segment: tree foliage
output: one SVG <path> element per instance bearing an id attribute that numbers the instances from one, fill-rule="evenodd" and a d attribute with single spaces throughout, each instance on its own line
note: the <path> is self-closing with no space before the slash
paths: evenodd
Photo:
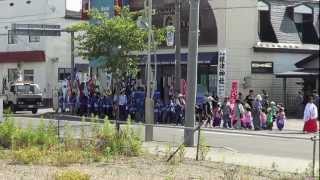
<path id="1" fill-rule="evenodd" d="M 70 28 L 71 30 L 79 32 L 77 36 L 79 54 L 86 59 L 90 60 L 99 61 L 99 64 L 104 68 L 116 75 L 120 76 L 125 75 L 133 75 L 137 73 L 137 56 L 132 55 L 132 52 L 143 52 L 147 47 L 147 31 L 138 27 L 136 21 L 136 13 L 131 13 L 128 8 L 124 8 L 119 16 L 116 16 L 112 18 L 107 18 L 103 13 L 93 10 L 90 15 L 91 19 L 90 22 L 82 22 L 71 27 Z M 154 29 L 156 40 L 160 43 L 164 41 L 164 31 L 161 29 Z"/>

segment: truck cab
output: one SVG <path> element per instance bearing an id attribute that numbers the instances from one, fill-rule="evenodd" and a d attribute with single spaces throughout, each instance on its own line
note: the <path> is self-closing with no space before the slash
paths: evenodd
<path id="1" fill-rule="evenodd" d="M 31 83 L 27 82 L 17 82 L 9 84 L 9 89 L 5 92 L 4 105 L 6 107 L 10 107 L 11 111 L 14 113 L 17 111 L 30 111 L 34 114 L 36 114 L 38 110 L 42 103 L 42 95 L 39 87 L 38 84 Z"/>

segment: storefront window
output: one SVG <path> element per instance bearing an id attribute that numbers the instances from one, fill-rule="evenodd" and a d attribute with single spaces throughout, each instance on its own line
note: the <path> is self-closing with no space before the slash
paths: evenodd
<path id="1" fill-rule="evenodd" d="M 59 68 L 58 71 L 58 80 L 61 81 L 66 79 L 71 76 L 71 68 Z"/>
<path id="2" fill-rule="evenodd" d="M 18 70 L 16 69 L 8 69 L 8 82 L 12 82 L 17 80 L 18 78 Z"/>
<path id="3" fill-rule="evenodd" d="M 34 80 L 34 70 L 24 70 L 24 80 L 27 81 L 33 82 Z"/>

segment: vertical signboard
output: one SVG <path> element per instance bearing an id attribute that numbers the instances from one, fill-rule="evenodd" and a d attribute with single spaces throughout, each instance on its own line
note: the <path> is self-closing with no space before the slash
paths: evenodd
<path id="1" fill-rule="evenodd" d="M 217 93 L 217 94 L 219 98 L 223 98 L 225 95 L 225 91 L 226 85 L 225 87 L 226 79 L 226 50 L 221 50 L 219 51 L 218 62 L 217 72 L 218 76 Z"/>
<path id="2" fill-rule="evenodd" d="M 231 89 L 230 100 L 231 104 L 234 104 L 238 97 L 238 93 L 239 81 L 235 80 L 233 80 L 231 85 Z"/>
<path id="3" fill-rule="evenodd" d="M 175 27 L 173 26 L 167 26 L 166 29 L 167 33 L 166 38 L 167 46 L 171 47 L 172 46 L 174 45 L 174 39 L 175 31 Z"/>
<path id="4" fill-rule="evenodd" d="M 107 17 L 111 17 L 110 18 L 114 16 L 114 0 L 91 0 L 90 5 L 90 9 L 96 9 L 100 11 L 104 12 L 104 13 Z"/>

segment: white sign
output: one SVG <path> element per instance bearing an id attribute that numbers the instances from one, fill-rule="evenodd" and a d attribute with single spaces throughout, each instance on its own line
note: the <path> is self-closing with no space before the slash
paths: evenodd
<path id="1" fill-rule="evenodd" d="M 173 46 L 174 44 L 174 33 L 175 35 L 174 28 L 175 30 L 174 26 L 167 26 L 166 30 L 167 28 L 167 36 L 166 38 L 167 46 Z"/>
<path id="2" fill-rule="evenodd" d="M 60 25 L 56 25 L 40 24 L 12 24 L 11 31 L 12 31 L 11 33 L 15 35 L 20 35 L 37 36 L 60 36 L 61 34 L 61 29 Z"/>
<path id="3" fill-rule="evenodd" d="M 225 97 L 225 91 L 226 85 L 225 87 L 226 81 L 226 50 L 221 50 L 220 52 L 219 50 L 218 63 L 217 71 L 218 75 L 217 92 L 218 97 L 222 98 Z"/>

